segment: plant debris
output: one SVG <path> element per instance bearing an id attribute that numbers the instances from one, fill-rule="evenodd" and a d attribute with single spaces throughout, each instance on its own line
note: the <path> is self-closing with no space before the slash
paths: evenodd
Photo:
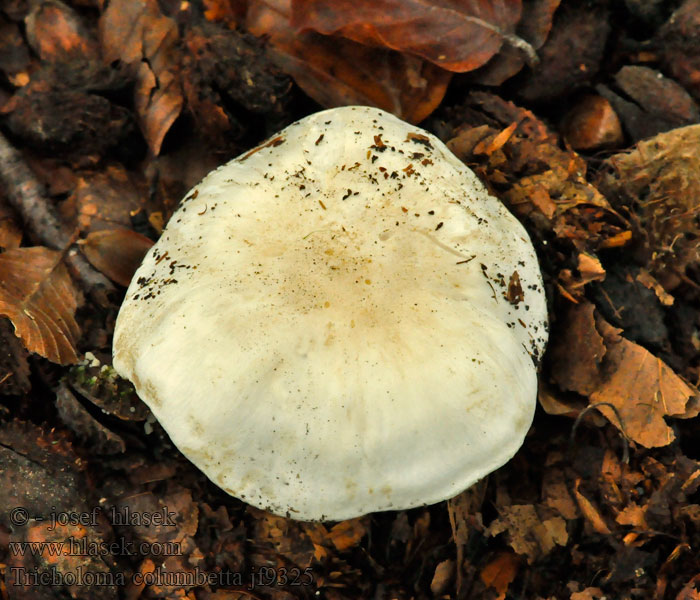
<path id="1" fill-rule="evenodd" d="M 451 4 L 433 1 L 199 0 L 184 2 L 145 0 L 7 0 L 0 8 L 0 595 L 3 600 L 104 599 L 271 600 L 377 598 L 689 600 L 700 597 L 700 426 L 700 163 L 700 0 L 590 0 L 476 0 Z M 460 495 L 437 505 L 331 523 L 298 522 L 252 508 L 214 486 L 182 456 L 130 385 L 116 376 L 110 364 L 114 319 L 134 268 L 187 192 L 213 167 L 265 141 L 265 137 L 313 111 L 346 104 L 375 105 L 435 132 L 524 223 L 538 252 L 548 297 L 553 334 L 540 368 L 540 407 L 524 445 L 511 462 Z M 505 301 L 517 302 L 528 291 L 507 274 Z"/>

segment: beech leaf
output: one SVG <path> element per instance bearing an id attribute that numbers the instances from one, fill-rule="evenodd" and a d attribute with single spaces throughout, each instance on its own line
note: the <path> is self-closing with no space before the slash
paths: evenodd
<path id="1" fill-rule="evenodd" d="M 596 313 L 592 304 L 584 302 L 569 308 L 562 320 L 562 325 L 552 339 L 550 349 L 552 376 L 561 389 L 573 391 L 588 397 L 590 404 L 600 404 L 597 408 L 608 420 L 636 442 L 647 448 L 666 446 L 676 438 L 666 421 L 667 417 L 684 418 L 695 416 L 695 410 L 691 399 L 699 394 L 697 389 L 676 374 L 668 365 L 641 346 L 621 336 L 621 330 L 612 326 Z"/>
<path id="2" fill-rule="evenodd" d="M 311 29 L 324 34 L 338 34 L 362 44 L 387 48 L 412 54 L 430 61 L 445 69 L 456 72 L 470 71 L 483 65 L 499 51 L 505 39 L 516 45 L 529 45 L 512 34 L 521 16 L 521 0 L 454 0 L 450 1 L 428 0 L 335 0 L 331 3 L 321 0 L 292 0 L 292 25 L 301 30 Z"/>
<path id="3" fill-rule="evenodd" d="M 154 155 L 159 153 L 164 137 L 182 109 L 184 98 L 180 84 L 178 72 L 173 65 L 179 65 L 179 35 L 177 25 L 174 20 L 162 14 L 156 0 L 112 0 L 100 19 L 100 35 L 105 61 L 110 62 L 120 60 L 133 68 L 136 79 L 134 103 L 138 114 L 141 129 Z"/>
<path id="4" fill-rule="evenodd" d="M 279 69 L 293 77 L 298 85 L 311 97 L 324 107 L 351 105 L 371 105 L 390 112 L 405 120 L 416 123 L 427 117 L 441 102 L 452 74 L 420 58 L 383 48 L 369 47 L 347 39 L 324 36 L 313 32 L 297 33 L 289 23 L 291 7 L 288 0 L 251 0 L 247 18 L 247 29 L 255 35 L 268 38 L 271 45 L 271 54 Z"/>
<path id="5" fill-rule="evenodd" d="M 57 363 L 66 364 L 78 362 L 75 346 L 81 332 L 73 316 L 77 307 L 77 294 L 67 270 L 61 260 L 61 253 L 42 247 L 12 249 L 0 255 L 0 314 L 8 317 L 13 323 L 16 335 L 20 338 L 27 349 Z"/>
<path id="6" fill-rule="evenodd" d="M 102 273 L 120 285 L 127 287 L 134 273 L 142 261 L 146 253 L 154 243 L 152 240 L 131 230 L 122 228 L 107 230 L 102 230 L 90 233 L 80 244 L 82 250 L 91 264 Z"/>

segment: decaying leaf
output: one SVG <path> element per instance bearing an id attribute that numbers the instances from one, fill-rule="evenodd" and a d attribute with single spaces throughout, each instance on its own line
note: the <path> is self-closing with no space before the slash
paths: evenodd
<path id="1" fill-rule="evenodd" d="M 612 373 L 590 397 L 592 403 L 609 403 L 616 407 L 627 435 L 647 448 L 669 445 L 675 438 L 673 431 L 665 422 L 664 417 L 685 417 L 689 408 L 688 401 L 699 392 L 675 374 L 671 368 L 644 348 L 623 338 L 618 330 L 599 317 L 596 321 L 596 326 L 603 336 L 607 347 L 606 360 L 608 367 Z M 608 406 L 602 404 L 599 409 L 610 421 L 619 427 L 616 416 Z"/>
<path id="2" fill-rule="evenodd" d="M 566 325 L 555 330 L 549 349 L 549 357 L 551 361 L 551 374 L 553 379 L 562 389 L 576 392 L 584 396 L 589 396 L 595 392 L 600 385 L 601 364 L 607 350 L 603 338 L 595 328 L 594 313 L 594 306 L 589 303 L 584 303 L 578 306 L 570 308 L 565 319 Z"/>
<path id="3" fill-rule="evenodd" d="M 474 126 L 468 124 L 458 127 L 447 145 L 461 159 L 484 176 L 516 214 L 532 223 L 533 229 L 544 237 L 555 235 L 573 246 L 578 252 L 592 255 L 601 248 L 622 246 L 629 241 L 631 235 L 624 220 L 612 208 L 606 199 L 586 178 L 586 164 L 582 157 L 571 151 L 561 150 L 557 139 L 533 113 L 487 93 L 471 93 L 466 104 L 483 113 L 482 120 L 492 124 Z"/>
<path id="4" fill-rule="evenodd" d="M 639 142 L 632 152 L 613 155 L 606 162 L 607 168 L 603 170 L 598 184 L 620 211 L 626 211 L 635 225 L 636 241 L 648 262 L 650 271 L 669 292 L 687 279 L 686 271 L 690 265 L 697 265 L 700 261 L 699 228 L 700 204 L 696 201 L 700 194 L 700 156 L 697 151 L 700 141 L 700 125 L 692 125 L 660 134 L 650 139 Z"/>
<path id="5" fill-rule="evenodd" d="M 330 539 L 334 547 L 339 551 L 343 551 L 358 544 L 367 532 L 367 518 L 357 518 L 352 520 L 341 521 L 331 528 L 329 534 Z"/>
<path id="6" fill-rule="evenodd" d="M 554 14 L 560 4 L 560 0 L 530 0 L 522 3 L 522 15 L 515 32 L 519 36 L 531 45 L 534 50 L 540 49 L 545 42 L 550 32 Z M 487 63 L 473 73 L 471 79 L 476 83 L 484 85 L 495 86 L 499 85 L 520 71 L 526 63 L 526 57 L 522 51 L 509 44 L 504 44 L 499 52 Z"/>
<path id="7" fill-rule="evenodd" d="M 18 335 L 27 349 L 57 363 L 65 364 L 78 362 L 75 345 L 81 333 L 74 317 L 78 302 L 77 294 L 66 268 L 61 262 L 61 253 L 42 247 L 12 249 L 0 255 L 0 313 L 11 320 Z"/>
<path id="8" fill-rule="evenodd" d="M 700 61 L 698 55 L 700 27 L 700 2 L 696 0 L 683 0 L 657 33 L 656 42 L 661 50 L 661 58 L 665 69 L 696 98 L 700 100 Z"/>
<path id="9" fill-rule="evenodd" d="M 550 343 L 551 375 L 561 389 L 573 391 L 588 397 L 591 404 L 598 404 L 597 409 L 634 441 L 648 448 L 668 445 L 676 436 L 666 423 L 665 417 L 686 418 L 695 414 L 694 408 L 688 401 L 699 393 L 696 389 L 673 372 L 671 368 L 644 348 L 622 337 L 619 329 L 614 328 L 595 312 L 592 303 L 583 303 L 570 307 Z"/>
<path id="10" fill-rule="evenodd" d="M 72 194 L 60 205 L 61 216 L 72 227 L 88 233 L 94 231 L 119 227 L 131 228 L 131 215 L 144 208 L 148 194 L 147 186 L 143 179 L 127 171 L 122 165 L 114 163 L 98 172 L 81 173 L 75 183 Z"/>
<path id="11" fill-rule="evenodd" d="M 75 397 L 65 383 L 60 383 L 56 392 L 56 405 L 60 419 L 82 439 L 88 443 L 93 450 L 99 454 L 108 454 L 123 453 L 126 447 L 122 438 L 99 423 L 80 403 Z"/>
<path id="12" fill-rule="evenodd" d="M 268 37 L 272 46 L 272 57 L 279 68 L 290 75 L 305 92 L 324 107 L 330 107 L 354 104 L 377 106 L 411 122 L 419 122 L 429 115 L 442 100 L 451 76 L 448 72 L 421 59 L 390 50 L 370 47 L 346 39 L 329 37 L 313 32 L 297 33 L 290 24 L 291 0 L 251 0 L 247 20 L 247 29 L 256 35 Z"/>
<path id="13" fill-rule="evenodd" d="M 548 554 L 558 545 L 566 545 L 568 538 L 566 527 L 566 522 L 561 516 L 539 516 L 537 509 L 534 505 L 514 505 L 500 507 L 498 518 L 492 522 L 488 529 L 488 533 L 493 536 L 507 531 L 509 544 L 516 553 L 527 556 L 528 562 L 532 563 L 539 558 Z M 547 512 L 546 507 L 539 507 L 543 513 Z"/>
<path id="14" fill-rule="evenodd" d="M 152 246 L 154 242 L 148 238 L 129 229 L 118 228 L 93 232 L 80 242 L 81 248 L 92 265 L 108 277 L 120 285 L 127 287 L 131 280 L 133 274 L 141 263 L 145 255 Z"/>
<path id="15" fill-rule="evenodd" d="M 469 0 L 447 4 L 430 0 L 385 0 L 381 2 L 359 2 L 351 0 L 335 0 L 332 4 L 319 0 L 292 0 L 292 26 L 303 30 L 311 29 L 324 34 L 337 34 L 366 45 L 384 47 L 416 55 L 451 71 L 460 72 L 470 71 L 486 63 L 500 48 L 505 40 L 515 37 L 512 33 L 521 15 L 521 0 L 507 0 L 496 2 L 489 0 Z"/>
<path id="16" fill-rule="evenodd" d="M 88 32 L 86 27 L 75 11 L 59 0 L 47 0 L 34 4 L 33 9 L 26 18 L 26 25 L 27 37 L 33 49 L 41 59 L 51 61 L 66 61 L 94 56 L 98 52 L 96 42 Z"/>
<path id="17" fill-rule="evenodd" d="M 183 96 L 176 70 L 179 66 L 178 49 L 179 36 L 176 22 L 163 15 L 155 0 L 111 0 L 100 19 L 100 35 L 105 62 L 120 60 L 132 68 L 137 81 L 135 89 L 134 102 L 140 118 L 141 130 L 154 155 L 159 153 L 165 135 L 182 110 Z"/>
<path id="18" fill-rule="evenodd" d="M 573 491 L 576 500 L 580 510 L 587 522 L 591 525 L 595 532 L 605 535 L 612 533 L 596 506 L 585 496 L 578 490 L 581 482 L 580 478 L 576 480 Z"/>
<path id="19" fill-rule="evenodd" d="M 151 413 L 147 406 L 138 398 L 131 382 L 119 377 L 111 366 L 102 364 L 96 358 L 92 357 L 71 368 L 68 373 L 67 380 L 71 388 L 97 406 L 105 413 L 129 421 L 144 421 Z"/>
<path id="20" fill-rule="evenodd" d="M 498 593 L 497 600 L 504 600 L 509 586 L 515 578 L 520 564 L 520 560 L 517 555 L 511 552 L 502 552 L 490 561 L 482 570 L 480 574 L 481 579 L 487 586 L 495 589 Z"/>
<path id="21" fill-rule="evenodd" d="M 227 27 L 206 23 L 188 28 L 183 37 L 183 48 L 182 82 L 187 104 L 187 110 L 195 120 L 199 137 L 206 141 L 206 155 L 226 147 L 252 130 L 259 139 L 273 132 L 284 118 L 284 107 L 291 84 L 290 78 L 272 65 L 264 40 L 233 29 L 230 20 Z M 199 160 L 199 153 L 191 151 L 188 145 L 189 160 Z M 239 107 L 246 111 L 243 119 L 239 113 Z"/>
<path id="22" fill-rule="evenodd" d="M 583 590 L 579 592 L 573 592 L 570 597 L 570 600 L 602 600 L 604 597 L 604 593 L 600 588 L 596 587 L 588 587 Z"/>
<path id="23" fill-rule="evenodd" d="M 430 589 L 434 596 L 439 596 L 448 590 L 454 577 L 455 571 L 455 561 L 449 559 L 440 562 L 435 568 L 435 572 L 431 581 Z"/>

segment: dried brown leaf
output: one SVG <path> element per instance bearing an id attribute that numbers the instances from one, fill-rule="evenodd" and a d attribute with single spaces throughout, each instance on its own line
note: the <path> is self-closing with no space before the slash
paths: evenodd
<path id="1" fill-rule="evenodd" d="M 675 300 L 673 296 L 665 291 L 663 287 L 647 270 L 642 268 L 636 276 L 636 280 L 647 288 L 653 291 L 661 303 L 665 306 L 672 306 Z"/>
<path id="2" fill-rule="evenodd" d="M 436 567 L 430 586 L 430 590 L 434 596 L 438 596 L 444 594 L 449 588 L 454 578 L 455 572 L 455 561 L 451 559 L 446 559 L 448 560 L 441 561 Z"/>
<path id="3" fill-rule="evenodd" d="M 644 348 L 622 337 L 617 330 L 599 317 L 595 320 L 597 328 L 604 336 L 607 349 L 606 362 L 609 375 L 589 398 L 594 403 L 602 402 L 609 403 L 616 407 L 623 425 L 625 433 L 635 441 L 648 448 L 669 445 L 675 438 L 673 431 L 666 423 L 664 417 L 672 416 L 683 417 L 687 410 L 689 398 L 697 396 L 698 391 L 674 373 L 671 368 Z M 610 407 L 602 405 L 598 409 L 616 426 L 621 427 L 618 418 Z"/>
<path id="4" fill-rule="evenodd" d="M 180 59 L 178 27 L 175 21 L 162 14 L 156 0 L 112 0 L 99 20 L 100 36 L 105 60 L 109 62 L 119 60 L 131 66 L 137 81 L 135 88 L 135 104 L 140 120 L 141 129 L 154 155 L 159 153 L 165 135 L 179 115 L 184 102 L 179 80 L 179 65 Z"/>
<path id="5" fill-rule="evenodd" d="M 33 9 L 25 19 L 27 37 L 32 48 L 42 60 L 55 61 L 68 61 L 78 58 L 88 58 L 94 56 L 97 52 L 97 45 L 78 15 L 74 10 L 58 0 L 46 0 L 35 4 Z"/>
<path id="6" fill-rule="evenodd" d="M 76 363 L 77 357 L 75 345 L 80 335 L 80 331 L 74 317 L 78 302 L 78 296 L 67 270 L 61 261 L 61 253 L 42 247 L 12 249 L 0 255 L 0 314 L 7 316 L 13 323 L 16 333 L 27 349 L 60 364 Z"/>
<path id="7" fill-rule="evenodd" d="M 364 518 L 357 518 L 340 522 L 335 525 L 330 529 L 329 536 L 330 540 L 338 551 L 343 551 L 357 545 L 367 532 L 367 520 Z"/>
<path id="8" fill-rule="evenodd" d="M 72 195 L 60 205 L 61 216 L 72 227 L 87 232 L 118 227 L 131 228 L 131 215 L 144 208 L 148 194 L 147 186 L 141 178 L 125 169 L 121 164 L 111 164 L 101 171 L 83 173 L 77 178 Z"/>
<path id="9" fill-rule="evenodd" d="M 600 513 L 593 503 L 579 491 L 579 486 L 581 482 L 580 478 L 577 478 L 574 487 L 574 496 L 583 515 L 597 533 L 602 534 L 610 534 L 611 532 Z"/>
<path id="10" fill-rule="evenodd" d="M 433 0 L 386 0 L 380 1 L 335 0 L 332 4 L 319 0 L 292 0 L 292 25 L 302 30 L 311 29 L 324 34 L 337 34 L 366 45 L 384 47 L 419 56 L 451 71 L 460 72 L 470 71 L 486 63 L 501 47 L 505 38 L 513 38 L 512 32 L 521 15 L 521 0 L 502 0 L 498 2 L 487 0 L 463 0 L 459 2 L 437 2 Z"/>
<path id="11" fill-rule="evenodd" d="M 513 505 L 499 507 L 499 517 L 491 523 L 488 529 L 488 533 L 493 536 L 507 531 L 509 544 L 516 553 L 527 556 L 529 564 L 548 554 L 558 545 L 566 545 L 568 538 L 565 519 L 557 516 L 546 518 L 540 518 L 537 509 L 534 505 Z M 542 511 L 547 512 L 546 507 Z"/>
<path id="12" fill-rule="evenodd" d="M 126 447 L 122 438 L 105 427 L 95 419 L 90 414 L 75 397 L 64 383 L 60 383 L 56 392 L 56 405 L 59 416 L 64 423 L 82 439 L 88 443 L 91 449 L 100 454 L 114 454 L 124 452 Z"/>
<path id="13" fill-rule="evenodd" d="M 462 160 L 473 168 L 475 164 L 488 181 L 499 186 L 503 198 L 513 212 L 531 222 L 533 227 L 544 237 L 554 235 L 572 245 L 580 252 L 594 253 L 599 247 L 609 247 L 613 238 L 618 246 L 629 240 L 626 222 L 611 208 L 606 198 L 586 180 L 586 164 L 582 157 L 571 151 L 561 150 L 558 140 L 532 112 L 520 108 L 492 94 L 474 92 L 467 97 L 467 107 L 486 115 L 481 119 L 474 118 L 473 127 L 465 126 L 458 129 L 447 145 Z M 500 142 L 514 122 L 518 125 L 500 148 Z M 494 120 L 506 130 L 495 128 Z M 484 130 L 483 120 L 491 124 Z"/>
<path id="14" fill-rule="evenodd" d="M 480 574 L 480 578 L 487 586 L 495 589 L 499 594 L 496 600 L 503 600 L 506 596 L 508 588 L 515 578 L 517 574 L 520 563 L 519 557 L 515 554 L 511 552 L 501 552 L 483 568 Z"/>
<path id="15" fill-rule="evenodd" d="M 325 107 L 330 107 L 354 104 L 377 106 L 411 122 L 420 122 L 438 106 L 444 95 L 452 74 L 419 58 L 380 48 L 372 48 L 346 39 L 329 37 L 312 32 L 298 33 L 290 24 L 290 0 L 253 0 L 250 4 L 247 19 L 247 28 L 255 35 L 268 37 L 272 46 L 273 59 L 281 70 L 292 76 L 300 87 L 311 97 Z"/>
<path id="16" fill-rule="evenodd" d="M 551 30 L 554 13 L 560 4 L 560 0 L 531 0 L 523 3 L 522 8 L 522 17 L 517 26 L 516 33 L 529 43 L 537 50 L 544 44 Z M 505 45 L 488 63 L 475 72 L 472 81 L 484 85 L 497 86 L 520 71 L 526 62 L 522 52 L 511 46 Z"/>
<path id="17" fill-rule="evenodd" d="M 607 160 L 598 183 L 603 192 L 629 214 L 636 227 L 637 239 L 649 263 L 649 270 L 661 283 L 669 292 L 682 281 L 688 266 L 700 263 L 700 246 L 697 242 L 700 231 L 698 224 L 700 205 L 697 200 L 700 195 L 700 160 L 697 150 L 700 140 L 700 125 L 691 125 L 660 134 L 650 139 L 639 142 L 633 151 L 614 155 Z"/>
<path id="18" fill-rule="evenodd" d="M 601 403 L 597 408 L 606 418 L 634 441 L 648 448 L 668 445 L 675 437 L 672 430 L 666 423 L 665 417 L 685 418 L 694 414 L 692 399 L 698 396 L 698 390 L 680 377 L 667 365 L 643 347 L 628 340 L 620 335 L 621 331 L 611 326 L 595 312 L 592 303 L 583 303 L 570 307 L 561 320 L 561 324 L 555 331 L 550 345 L 551 376 L 561 389 L 574 391 L 588 397 L 591 404 Z"/>
<path id="19" fill-rule="evenodd" d="M 88 260 L 93 266 L 115 282 L 125 287 L 128 286 L 134 273 L 142 261 L 144 256 L 153 245 L 153 241 L 148 238 L 129 229 L 120 228 L 116 229 L 95 231 L 82 240 L 80 245 Z"/>
<path id="20" fill-rule="evenodd" d="M 604 597 L 604 593 L 600 588 L 594 587 L 588 587 L 583 590 L 579 592 L 575 592 L 570 595 L 570 600 L 600 600 Z"/>
<path id="21" fill-rule="evenodd" d="M 616 517 L 616 522 L 621 525 L 628 525 L 643 530 L 647 530 L 649 527 L 645 519 L 646 508 L 633 502 L 631 502 L 622 509 Z"/>
<path id="22" fill-rule="evenodd" d="M 562 324 L 555 330 L 550 343 L 551 376 L 561 389 L 572 391 L 587 396 L 595 392 L 601 384 L 600 365 L 607 351 L 603 338 L 595 328 L 594 307 L 590 302 L 571 306 L 563 313 Z"/>
<path id="23" fill-rule="evenodd" d="M 563 473 L 553 468 L 549 468 L 545 470 L 542 492 L 542 496 L 545 504 L 550 508 L 554 509 L 566 519 L 576 519 L 579 515 L 577 506 L 571 495 Z"/>

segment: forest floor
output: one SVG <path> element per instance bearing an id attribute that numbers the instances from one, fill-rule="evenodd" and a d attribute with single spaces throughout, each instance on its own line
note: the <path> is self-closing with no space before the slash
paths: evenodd
<path id="1" fill-rule="evenodd" d="M 0 13 L 0 599 L 184 598 L 206 600 L 318 598 L 607 599 L 691 600 L 700 598 L 700 228 L 700 0 L 473 0 L 447 10 L 440 1 L 372 0 L 192 0 L 1 0 Z M 131 387 L 109 369 L 115 319 L 131 276 L 188 190 L 211 170 L 315 110 L 347 104 L 375 105 L 436 134 L 526 226 L 541 261 L 552 331 L 541 367 L 537 413 L 524 445 L 509 463 L 458 497 L 434 506 L 374 514 L 338 523 L 305 523 L 262 512 L 224 493 L 182 456 Z"/>

